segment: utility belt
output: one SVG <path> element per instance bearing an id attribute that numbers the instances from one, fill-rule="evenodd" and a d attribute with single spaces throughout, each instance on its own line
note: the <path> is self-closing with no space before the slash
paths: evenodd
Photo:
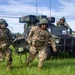
<path id="1" fill-rule="evenodd" d="M 32 39 L 31 45 L 36 47 L 40 47 L 45 45 L 45 41 L 33 40 Z"/>

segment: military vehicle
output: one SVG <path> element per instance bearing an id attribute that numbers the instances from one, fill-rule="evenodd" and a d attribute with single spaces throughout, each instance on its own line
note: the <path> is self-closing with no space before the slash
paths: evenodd
<path id="1" fill-rule="evenodd" d="M 20 16 L 19 21 L 20 23 L 24 23 L 24 36 L 23 40 L 25 40 L 26 40 L 30 30 L 31 26 L 34 25 L 39 24 L 40 19 L 45 18 L 48 20 L 49 23 L 48 26 L 49 33 L 50 31 L 55 39 L 56 47 L 57 47 L 57 51 L 55 54 L 53 51 L 51 45 L 48 45 L 47 48 L 46 53 L 47 51 L 47 58 L 48 58 L 52 55 L 58 55 L 58 53 L 63 52 L 67 52 L 71 55 L 75 55 L 75 37 L 72 36 L 72 29 L 69 28 L 65 26 L 66 27 L 58 26 L 57 26 L 53 23 L 55 23 L 55 17 L 48 17 L 45 15 L 35 16 L 37 15 L 29 15 L 21 17 Z M 17 47 L 19 47 L 18 43 L 17 42 Z M 21 41 L 21 40 L 22 39 L 18 40 Z M 21 42 L 23 43 L 25 41 Z"/>

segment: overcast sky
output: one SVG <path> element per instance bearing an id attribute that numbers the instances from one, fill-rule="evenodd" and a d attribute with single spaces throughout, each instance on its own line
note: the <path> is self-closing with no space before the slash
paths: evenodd
<path id="1" fill-rule="evenodd" d="M 36 12 L 38 16 L 39 15 L 43 15 L 52 16 L 56 18 L 56 21 L 60 18 L 64 16 L 66 19 L 66 20 L 70 26 L 73 30 L 74 32 L 75 28 L 75 0 L 5 0 L 0 0 L 0 18 L 3 18 L 8 22 L 10 30 L 12 31 L 10 32 L 18 33 L 16 32 L 23 33 L 24 29 L 23 30 L 24 23 L 19 23 L 19 17 L 21 17 L 27 15 L 36 15 Z M 37 13 L 36 11 L 36 1 L 37 1 Z"/>

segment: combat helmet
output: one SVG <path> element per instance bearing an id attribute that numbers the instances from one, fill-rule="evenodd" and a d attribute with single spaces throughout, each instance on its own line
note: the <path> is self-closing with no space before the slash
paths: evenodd
<path id="1" fill-rule="evenodd" d="M 61 20 L 63 20 L 65 23 L 65 17 L 62 17 Z"/>
<path id="2" fill-rule="evenodd" d="M 39 24 L 41 27 L 42 24 L 46 24 L 47 28 L 48 26 L 48 20 L 45 18 L 44 18 L 40 20 Z"/>
<path id="3" fill-rule="evenodd" d="M 7 28 L 8 24 L 2 17 L 0 20 L 0 24 L 5 24 Z"/>

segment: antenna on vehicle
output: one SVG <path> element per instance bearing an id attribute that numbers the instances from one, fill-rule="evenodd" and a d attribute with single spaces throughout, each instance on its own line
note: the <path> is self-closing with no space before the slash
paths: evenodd
<path id="1" fill-rule="evenodd" d="M 37 0 L 36 1 L 36 16 L 38 11 L 37 6 Z"/>
<path id="2" fill-rule="evenodd" d="M 50 10 L 50 14 L 49 14 L 51 18 L 51 0 L 49 0 L 49 4 Z"/>

